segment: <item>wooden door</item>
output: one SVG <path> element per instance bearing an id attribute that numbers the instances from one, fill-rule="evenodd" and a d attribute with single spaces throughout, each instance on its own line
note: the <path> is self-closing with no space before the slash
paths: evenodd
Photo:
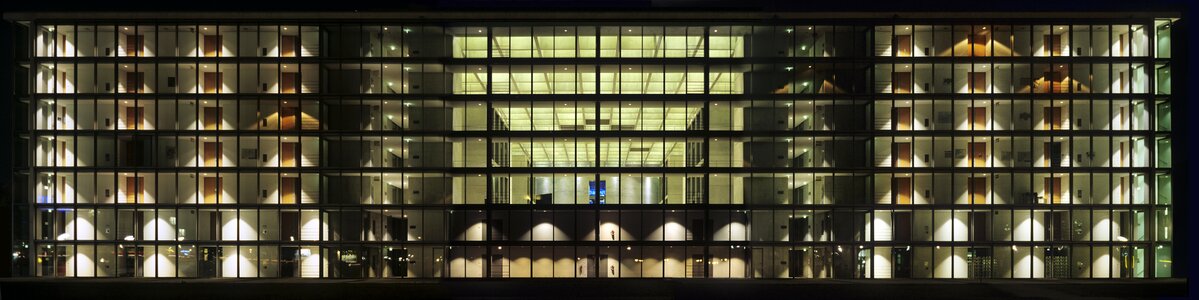
<path id="1" fill-rule="evenodd" d="M 204 142 L 203 151 L 204 166 L 209 167 L 214 167 L 219 166 L 220 160 L 220 142 Z"/>
<path id="2" fill-rule="evenodd" d="M 892 152 L 892 165 L 895 167 L 911 167 L 911 142 L 897 142 L 893 143 Z"/>
<path id="3" fill-rule="evenodd" d="M 126 35 L 126 56 L 143 56 L 144 42 L 144 35 Z"/>
<path id="4" fill-rule="evenodd" d="M 1045 130 L 1058 130 L 1062 129 L 1062 111 L 1061 107 L 1045 107 L 1044 110 Z"/>
<path id="5" fill-rule="evenodd" d="M 281 89 L 281 93 L 296 93 L 296 89 L 298 85 L 298 74 L 294 72 L 282 72 L 281 75 L 281 83 L 280 81 Z"/>
<path id="6" fill-rule="evenodd" d="M 1064 80 L 1060 72 L 1053 71 L 1049 72 L 1045 72 L 1044 75 L 1045 87 L 1043 91 L 1045 93 L 1062 93 L 1067 92 Z"/>
<path id="7" fill-rule="evenodd" d="M 896 50 L 897 56 L 904 57 L 908 57 L 912 56 L 912 40 L 911 35 L 896 35 L 896 44 L 897 48 Z"/>
<path id="8" fill-rule="evenodd" d="M 204 188 L 203 203 L 208 204 L 214 204 L 218 203 L 219 199 L 218 195 L 219 195 L 221 188 L 221 181 L 219 177 L 204 177 L 203 184 Z"/>
<path id="9" fill-rule="evenodd" d="M 297 178 L 291 177 L 282 177 L 280 187 L 281 191 L 281 195 L 280 204 L 296 204 L 296 191 L 297 183 L 296 185 Z"/>
<path id="10" fill-rule="evenodd" d="M 1046 48 L 1046 54 L 1053 56 L 1061 56 L 1062 44 L 1061 46 L 1062 39 L 1062 35 L 1044 35 L 1044 45 Z"/>
<path id="11" fill-rule="evenodd" d="M 297 167 L 296 159 L 298 150 L 298 143 L 287 142 L 283 142 L 281 145 L 280 155 L 281 157 L 281 167 Z"/>
<path id="12" fill-rule="evenodd" d="M 974 204 L 986 204 L 987 186 L 987 182 L 986 177 L 970 177 L 969 180 L 969 191 L 970 199 L 969 203 Z"/>
<path id="13" fill-rule="evenodd" d="M 126 107 L 126 129 L 140 129 L 144 121 L 144 107 Z"/>
<path id="14" fill-rule="evenodd" d="M 1048 203 L 1055 204 L 1059 204 L 1063 203 L 1061 193 L 1062 192 L 1061 179 L 1060 177 L 1048 177 L 1044 180 L 1046 195 L 1045 197 Z"/>
<path id="15" fill-rule="evenodd" d="M 893 241 L 900 242 L 904 242 L 911 241 L 912 225 L 912 212 L 895 212 L 893 215 Z"/>
<path id="16" fill-rule="evenodd" d="M 970 158 L 970 167 L 986 167 L 986 159 L 987 147 L 985 142 L 972 142 L 968 144 Z"/>
<path id="17" fill-rule="evenodd" d="M 215 57 L 220 55 L 221 41 L 221 37 L 218 35 L 203 35 L 203 53 L 205 57 Z"/>
<path id="18" fill-rule="evenodd" d="M 144 72 L 126 72 L 126 83 L 125 87 L 126 93 L 141 93 L 144 88 Z"/>
<path id="19" fill-rule="evenodd" d="M 987 44 L 989 40 L 989 35 L 985 34 L 970 34 L 969 37 L 970 52 L 970 56 L 988 56 L 989 54 L 987 50 Z"/>
<path id="20" fill-rule="evenodd" d="M 906 94 L 911 93 L 912 87 L 912 72 L 893 72 L 892 77 L 892 85 L 893 93 L 902 94 Z"/>
<path id="21" fill-rule="evenodd" d="M 912 181 L 911 177 L 893 177 L 893 185 L 892 187 L 895 194 L 895 203 L 903 205 L 912 204 Z"/>
<path id="22" fill-rule="evenodd" d="M 987 72 L 968 72 L 968 88 L 971 93 L 985 93 L 987 88 Z"/>
<path id="23" fill-rule="evenodd" d="M 911 107 L 894 107 L 892 111 L 893 130 L 911 130 Z"/>
<path id="24" fill-rule="evenodd" d="M 1058 167 L 1062 165 L 1062 142 L 1045 142 L 1043 148 L 1043 156 L 1045 159 L 1045 165 L 1051 167 Z"/>
<path id="25" fill-rule="evenodd" d="M 983 130 L 987 129 L 987 114 L 986 107 L 969 107 L 967 112 L 969 125 L 971 130 Z"/>
<path id="26" fill-rule="evenodd" d="M 292 35 L 282 35 L 280 41 L 280 55 L 283 57 L 296 57 L 296 50 L 298 44 L 298 40 L 296 36 Z"/>
<path id="27" fill-rule="evenodd" d="M 280 130 L 296 130 L 296 121 L 298 109 L 297 107 L 282 107 L 280 113 Z"/>
<path id="28" fill-rule="evenodd" d="M 218 72 L 204 72 L 203 93 L 219 93 L 222 89 L 222 73 Z"/>
<path id="29" fill-rule="evenodd" d="M 144 193 L 144 177 L 131 176 L 126 178 L 126 203 L 140 203 L 144 200 L 142 196 Z"/>
<path id="30" fill-rule="evenodd" d="M 203 107 L 203 122 L 204 120 L 203 128 L 206 130 L 216 130 L 220 129 L 220 125 L 222 118 L 221 113 L 222 111 L 220 107 Z"/>

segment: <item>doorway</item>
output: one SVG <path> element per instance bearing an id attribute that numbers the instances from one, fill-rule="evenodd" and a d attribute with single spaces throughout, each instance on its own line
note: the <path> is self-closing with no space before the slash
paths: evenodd
<path id="1" fill-rule="evenodd" d="M 146 201 L 143 199 L 144 189 L 144 184 L 145 180 L 144 177 L 130 176 L 126 178 L 126 203 L 141 203 L 141 201 Z"/>
<path id="2" fill-rule="evenodd" d="M 1067 92 L 1065 82 L 1061 72 L 1052 71 L 1050 72 L 1045 72 L 1044 75 L 1045 88 L 1041 91 L 1044 93 L 1063 93 Z"/>
<path id="3" fill-rule="evenodd" d="M 894 204 L 907 205 L 912 204 L 912 177 L 894 177 L 892 180 L 892 189 L 894 192 Z"/>
<path id="4" fill-rule="evenodd" d="M 969 162 L 969 167 L 986 167 L 987 153 L 987 147 L 986 142 L 968 142 Z"/>
<path id="5" fill-rule="evenodd" d="M 912 87 L 912 72 L 893 72 L 892 77 L 892 85 L 893 93 L 900 94 L 906 94 L 911 93 Z"/>
<path id="6" fill-rule="evenodd" d="M 280 165 L 282 167 L 297 167 L 297 159 L 299 147 L 298 143 L 292 142 L 282 142 L 280 150 L 280 158 L 281 156 Z"/>
<path id="7" fill-rule="evenodd" d="M 804 267 L 804 263 L 805 249 L 791 249 L 788 253 L 788 273 L 789 277 L 794 278 L 798 278 L 803 276 Z"/>
<path id="8" fill-rule="evenodd" d="M 295 93 L 298 85 L 298 73 L 292 72 L 282 72 L 281 75 L 281 93 Z"/>
<path id="9" fill-rule="evenodd" d="M 1046 199 L 1050 204 L 1062 204 L 1062 194 L 1061 196 L 1062 188 L 1061 177 L 1048 177 L 1044 179 Z"/>
<path id="10" fill-rule="evenodd" d="M 203 152 L 204 166 L 207 167 L 215 167 L 219 166 L 221 159 L 220 150 L 221 146 L 221 142 L 204 142 Z"/>
<path id="11" fill-rule="evenodd" d="M 293 177 L 282 177 L 280 184 L 281 193 L 280 204 L 293 204 L 297 203 L 296 199 L 297 191 L 297 178 Z"/>
<path id="12" fill-rule="evenodd" d="M 893 130 L 912 130 L 911 122 L 912 116 L 911 111 L 911 107 L 894 107 L 892 110 L 892 118 Z"/>
<path id="13" fill-rule="evenodd" d="M 1044 110 L 1045 130 L 1059 130 L 1063 128 L 1062 119 L 1062 107 L 1044 107 L 1043 112 Z"/>
<path id="14" fill-rule="evenodd" d="M 1062 40 L 1062 35 L 1054 35 L 1044 35 L 1043 40 L 1046 54 L 1050 56 L 1061 56 Z"/>
<path id="15" fill-rule="evenodd" d="M 298 47 L 298 40 L 297 36 L 293 35 L 282 35 L 280 38 L 280 55 L 283 57 L 296 57 L 296 50 Z"/>
<path id="16" fill-rule="evenodd" d="M 222 79 L 223 77 L 221 72 L 204 72 L 203 93 L 219 93 L 222 88 Z"/>
<path id="17" fill-rule="evenodd" d="M 204 177 L 203 182 L 204 189 L 203 200 L 203 204 L 215 204 L 219 202 L 219 194 L 221 190 L 221 178 L 217 177 Z"/>
<path id="18" fill-rule="evenodd" d="M 144 88 L 144 78 L 145 72 L 126 72 L 126 80 L 125 93 L 142 93 Z"/>
<path id="19" fill-rule="evenodd" d="M 911 264 L 912 256 L 910 247 L 897 247 L 892 249 L 892 278 L 912 278 L 912 268 Z"/>
<path id="20" fill-rule="evenodd" d="M 970 197 L 969 202 L 971 204 L 987 204 L 987 177 L 970 177 L 969 180 L 969 193 Z"/>
<path id="21" fill-rule="evenodd" d="M 988 119 L 986 107 L 968 107 L 967 110 L 967 116 L 969 125 L 971 130 L 983 130 L 987 129 L 987 121 Z"/>
<path id="22" fill-rule="evenodd" d="M 296 121 L 298 112 L 298 108 L 293 106 L 285 106 L 281 107 L 280 114 L 280 130 L 296 130 Z"/>
<path id="23" fill-rule="evenodd" d="M 221 35 L 203 35 L 203 52 L 205 57 L 214 57 L 219 56 L 220 52 L 221 44 Z"/>
<path id="24" fill-rule="evenodd" d="M 126 35 L 126 47 L 125 51 L 127 56 L 143 56 L 144 42 L 144 35 Z"/>
<path id="25" fill-rule="evenodd" d="M 126 107 L 126 129 L 140 129 L 144 121 L 144 107 Z"/>
<path id="26" fill-rule="evenodd" d="M 793 242 L 806 240 L 806 236 L 808 232 L 809 221 L 807 217 L 801 217 L 794 217 L 789 219 L 788 230 L 788 239 Z"/>
<path id="27" fill-rule="evenodd" d="M 987 83 L 987 72 L 968 72 L 968 90 L 972 93 L 986 93 Z"/>
<path id="28" fill-rule="evenodd" d="M 221 128 L 222 112 L 221 107 L 203 107 L 203 128 L 206 130 L 217 130 Z"/>
<path id="29" fill-rule="evenodd" d="M 892 150 L 892 167 L 911 167 L 911 159 L 912 155 L 911 150 L 911 142 L 897 142 L 893 143 Z"/>
<path id="30" fill-rule="evenodd" d="M 912 39 L 911 35 L 896 35 L 896 50 L 897 56 L 904 57 L 912 57 Z"/>
<path id="31" fill-rule="evenodd" d="M 1045 163 L 1047 167 L 1058 167 L 1062 166 L 1063 161 L 1062 156 L 1062 142 L 1045 142 L 1043 150 L 1044 151 Z"/>

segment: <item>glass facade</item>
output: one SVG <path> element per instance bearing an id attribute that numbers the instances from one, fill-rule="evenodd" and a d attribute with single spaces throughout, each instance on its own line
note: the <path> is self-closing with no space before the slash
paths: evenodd
<path id="1" fill-rule="evenodd" d="M 13 214 L 14 269 L 17 275 L 42 277 L 587 278 L 1172 278 L 1171 19 L 1005 19 L 902 21 L 892 19 L 708 21 L 602 21 L 275 20 L 257 20 L 28 20 L 26 27 L 28 92 L 18 103 L 18 167 Z"/>

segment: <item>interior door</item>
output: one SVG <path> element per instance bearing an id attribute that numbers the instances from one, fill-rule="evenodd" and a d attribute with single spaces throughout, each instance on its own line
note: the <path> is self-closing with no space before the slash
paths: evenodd
<path id="1" fill-rule="evenodd" d="M 967 144 L 970 157 L 970 167 L 986 167 L 986 159 L 987 147 L 985 142 L 971 142 Z"/>
<path id="2" fill-rule="evenodd" d="M 970 107 L 967 112 L 971 130 L 983 130 L 987 129 L 987 114 L 986 107 Z"/>
<path id="3" fill-rule="evenodd" d="M 282 142 L 281 145 L 280 155 L 281 157 L 281 167 L 296 167 L 297 165 L 296 160 L 298 147 L 298 143 L 288 142 Z"/>
<path id="4" fill-rule="evenodd" d="M 987 202 L 986 198 L 987 192 L 987 182 L 986 177 L 969 177 L 970 201 L 971 204 L 986 204 Z"/>
<path id="5" fill-rule="evenodd" d="M 126 56 L 143 56 L 144 42 L 144 35 L 126 35 Z"/>
<path id="6" fill-rule="evenodd" d="M 298 107 L 285 106 L 281 108 L 280 115 L 280 126 L 281 130 L 296 130 L 296 120 L 298 111 Z"/>
<path id="7" fill-rule="evenodd" d="M 990 212 L 973 212 L 971 215 L 971 219 L 972 241 L 985 242 L 990 241 L 990 227 L 989 216 Z"/>
<path id="8" fill-rule="evenodd" d="M 203 204 L 213 204 L 218 203 L 218 195 L 221 188 L 221 181 L 219 177 L 204 177 L 203 183 L 204 187 Z"/>
<path id="9" fill-rule="evenodd" d="M 899 94 L 906 94 L 911 93 L 912 87 L 912 72 L 893 72 L 892 77 L 892 88 L 894 93 Z"/>
<path id="10" fill-rule="evenodd" d="M 1044 179 L 1045 190 L 1046 192 L 1046 200 L 1051 204 L 1059 204 L 1063 203 L 1061 195 L 1062 190 L 1061 181 L 1061 177 L 1048 177 Z"/>
<path id="11" fill-rule="evenodd" d="M 971 93 L 986 93 L 987 83 L 987 72 L 968 72 L 968 88 Z"/>
<path id="12" fill-rule="evenodd" d="M 799 217 L 794 217 L 789 219 L 788 230 L 788 239 L 793 242 L 800 241 L 804 241 L 808 231 L 808 218 L 803 216 Z"/>
<path id="13" fill-rule="evenodd" d="M 1045 89 L 1041 92 L 1048 93 L 1066 93 L 1066 85 L 1062 76 L 1062 73 L 1054 71 L 1050 72 L 1044 72 Z"/>
<path id="14" fill-rule="evenodd" d="M 125 89 L 126 93 L 142 93 L 144 86 L 144 72 L 126 72 L 126 84 Z"/>
<path id="15" fill-rule="evenodd" d="M 904 57 L 908 57 L 912 56 L 912 42 L 911 35 L 896 35 L 896 44 L 897 48 L 896 50 L 897 56 Z"/>
<path id="16" fill-rule="evenodd" d="M 1045 160 L 1046 166 L 1053 167 L 1058 167 L 1062 166 L 1062 142 L 1044 142 L 1043 153 Z"/>
<path id="17" fill-rule="evenodd" d="M 298 85 L 298 73 L 292 72 L 283 72 L 280 79 L 281 89 L 281 93 L 296 93 L 296 88 Z"/>
<path id="18" fill-rule="evenodd" d="M 222 117 L 221 114 L 222 111 L 220 107 L 203 107 L 203 118 L 204 122 L 203 127 L 206 130 L 216 130 L 220 129 L 220 125 Z"/>
<path id="19" fill-rule="evenodd" d="M 218 72 L 204 72 L 204 76 L 203 89 L 204 93 L 219 93 L 221 89 L 222 81 L 222 73 Z"/>
<path id="20" fill-rule="evenodd" d="M 126 129 L 140 129 L 144 121 L 144 107 L 126 107 Z"/>
<path id="21" fill-rule="evenodd" d="M 893 143 L 892 152 L 892 165 L 895 167 L 911 167 L 911 142 L 897 142 Z"/>
<path id="22" fill-rule="evenodd" d="M 203 35 L 203 53 L 205 57 L 214 57 L 219 56 L 220 52 L 221 44 L 221 37 L 218 35 Z"/>
<path id="23" fill-rule="evenodd" d="M 989 35 L 985 34 L 969 34 L 971 56 L 988 56 L 989 54 L 987 50 L 987 44 L 989 41 Z"/>
<path id="24" fill-rule="evenodd" d="M 804 249 L 792 249 L 788 251 L 788 276 L 792 278 L 797 278 L 802 277 L 803 273 L 804 264 L 803 263 L 804 253 Z"/>
<path id="25" fill-rule="evenodd" d="M 280 184 L 281 193 L 280 204 L 295 204 L 296 202 L 297 186 L 296 182 L 298 178 L 292 177 L 282 177 Z"/>
<path id="26" fill-rule="evenodd" d="M 203 158 L 205 167 L 214 167 L 219 166 L 220 158 L 220 142 L 204 142 L 203 151 Z"/>
<path id="27" fill-rule="evenodd" d="M 892 110 L 892 117 L 893 125 L 895 130 L 911 130 L 912 126 L 911 125 L 911 107 L 894 107 Z"/>
<path id="28" fill-rule="evenodd" d="M 912 212 L 895 212 L 893 215 L 893 221 L 894 227 L 892 240 L 898 242 L 904 242 L 911 241 L 912 225 Z"/>
<path id="29" fill-rule="evenodd" d="M 140 203 L 144 200 L 142 196 L 144 193 L 144 177 L 131 176 L 126 178 L 126 203 Z"/>
<path id="30" fill-rule="evenodd" d="M 912 204 L 912 177 L 894 177 L 892 180 L 892 186 L 895 196 L 895 204 L 906 205 Z"/>
<path id="31" fill-rule="evenodd" d="M 1062 107 L 1044 107 L 1044 118 L 1046 123 L 1044 127 L 1048 130 L 1059 130 L 1063 128 L 1062 121 Z"/>
<path id="32" fill-rule="evenodd" d="M 296 57 L 296 50 L 298 43 L 298 38 L 294 35 L 282 35 L 280 38 L 280 55 L 283 57 Z"/>
<path id="33" fill-rule="evenodd" d="M 1051 56 L 1061 56 L 1061 52 L 1062 44 L 1061 46 L 1062 39 L 1062 35 L 1044 35 L 1044 47 L 1046 47 L 1046 53 Z"/>

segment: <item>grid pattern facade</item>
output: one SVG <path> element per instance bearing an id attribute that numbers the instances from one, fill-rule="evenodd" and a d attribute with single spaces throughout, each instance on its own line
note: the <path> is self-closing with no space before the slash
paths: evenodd
<path id="1" fill-rule="evenodd" d="M 396 20 L 392 21 L 330 20 L 30 20 L 26 23 L 28 96 L 19 98 L 18 151 L 29 163 L 19 164 L 14 215 L 14 261 L 18 275 L 45 277 L 252 277 L 369 278 L 546 277 L 877 278 L 1171 278 L 1171 19 L 894 20 L 890 19 L 711 21 L 622 20 L 561 22 Z"/>

